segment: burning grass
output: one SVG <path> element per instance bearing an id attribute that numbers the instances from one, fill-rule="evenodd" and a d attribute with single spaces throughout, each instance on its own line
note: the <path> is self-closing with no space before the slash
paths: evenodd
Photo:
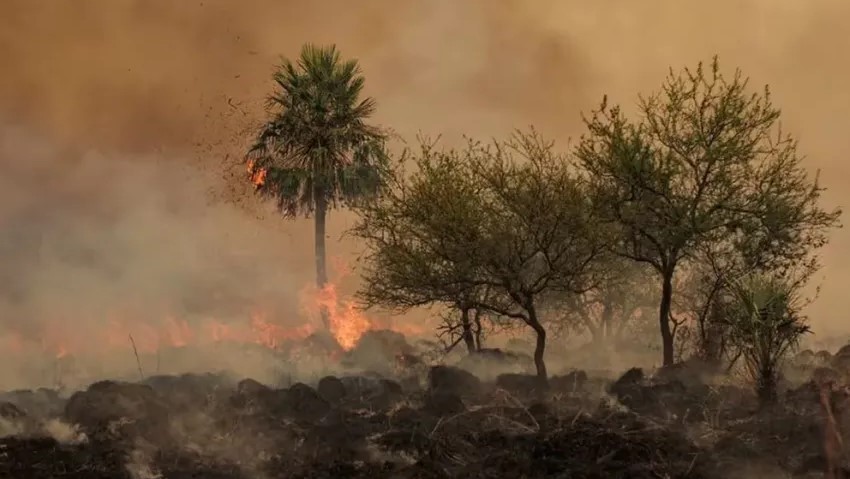
<path id="1" fill-rule="evenodd" d="M 322 290 L 308 283 L 300 292 L 300 314 L 294 318 L 276 310 L 271 301 L 268 306 L 253 305 L 238 313 L 222 318 L 179 315 L 152 306 L 108 313 L 86 320 L 62 318 L 52 321 L 38 321 L 36 330 L 10 329 L 0 330 L 0 361 L 21 367 L 6 368 L 16 373 L 3 381 L 8 385 L 21 382 L 20 386 L 30 386 L 35 378 L 37 383 L 57 388 L 78 386 L 106 376 L 115 376 L 117 371 L 108 367 L 114 365 L 126 370 L 138 370 L 140 376 L 164 372 L 187 371 L 234 370 L 241 375 L 264 375 L 275 357 L 304 354 L 301 346 L 324 334 L 320 318 L 320 310 L 328 311 L 330 336 L 328 340 L 337 351 L 335 360 L 342 352 L 350 350 L 365 333 L 372 330 L 395 329 L 405 333 L 422 333 L 422 329 L 410 326 L 400 327 L 365 315 L 352 300 L 340 295 L 337 285 L 352 273 L 343 261 L 334 258 L 331 262 L 334 273 L 331 281 Z M 197 364 L 188 364 L 181 351 L 192 353 Z M 247 351 L 254 351 L 253 356 L 261 355 L 265 361 L 246 357 Z M 234 363 L 250 364 L 253 370 L 249 370 Z M 150 311 L 141 316 L 137 311 L 143 309 Z"/>

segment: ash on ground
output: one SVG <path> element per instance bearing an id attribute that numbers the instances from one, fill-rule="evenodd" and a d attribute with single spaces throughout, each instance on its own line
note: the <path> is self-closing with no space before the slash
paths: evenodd
<path id="1" fill-rule="evenodd" d="M 70 394 L 49 389 L 11 391 L 0 395 L 0 478 L 152 479 L 157 478 L 500 478 L 685 478 L 823 477 L 827 461 L 824 451 L 823 391 L 828 391 L 840 432 L 850 430 L 850 414 L 844 386 L 850 377 L 850 354 L 802 354 L 795 360 L 781 402 L 772 410 L 759 409 L 750 389 L 711 380 L 692 363 L 655 373 L 638 369 L 603 374 L 569 371 L 551 377 L 546 388 L 530 372 L 527 354 L 490 349 L 453 365 L 435 364 L 397 333 L 372 332 L 351 352 L 342 352 L 316 338 L 307 358 L 303 349 L 285 359 L 294 363 L 297 355 L 309 365 L 328 357 L 321 367 L 335 372 L 311 377 L 291 373 L 272 381 L 221 373 L 158 374 L 139 381 L 101 380 Z"/>

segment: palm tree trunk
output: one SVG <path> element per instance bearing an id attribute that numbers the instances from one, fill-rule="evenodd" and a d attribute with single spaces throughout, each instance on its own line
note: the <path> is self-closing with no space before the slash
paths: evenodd
<path id="1" fill-rule="evenodd" d="M 315 250 L 316 272 L 316 280 L 319 291 L 323 291 L 327 284 L 326 251 L 325 238 L 327 206 L 324 201 L 318 199 L 316 203 L 315 219 Z M 325 329 L 329 329 L 329 312 L 326 304 L 320 304 L 320 310 L 321 320 Z"/>

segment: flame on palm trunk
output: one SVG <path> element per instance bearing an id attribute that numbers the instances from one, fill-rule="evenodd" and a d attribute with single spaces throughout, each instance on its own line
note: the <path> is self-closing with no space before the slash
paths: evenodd
<path id="1" fill-rule="evenodd" d="M 311 313 L 311 322 L 317 322 L 323 308 L 327 311 L 330 331 L 342 348 L 346 350 L 353 348 L 361 336 L 373 326 L 371 322 L 356 306 L 353 301 L 341 301 L 338 297 L 337 289 L 335 283 L 328 283 L 321 290 L 315 287 L 306 290 L 304 296 L 308 301 L 305 308 Z"/>

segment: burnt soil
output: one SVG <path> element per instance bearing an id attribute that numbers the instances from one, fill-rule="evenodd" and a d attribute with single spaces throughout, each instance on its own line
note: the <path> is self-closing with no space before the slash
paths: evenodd
<path id="1" fill-rule="evenodd" d="M 151 377 L 140 383 L 101 381 L 66 398 L 50 390 L 8 392 L 0 395 L 0 478 L 152 479 L 157 478 L 461 478 L 650 478 L 821 477 L 825 466 L 822 419 L 815 382 L 805 382 L 785 392 L 779 404 L 769 411 L 757 408 L 749 390 L 731 386 L 713 386 L 692 380 L 693 374 L 647 376 L 642 370 L 630 370 L 614 382 L 579 372 L 553 378 L 548 389 L 539 388 L 533 377 L 506 373 L 490 384 L 461 369 L 439 366 L 393 376 L 373 374 L 327 377 L 311 385 L 297 383 L 285 388 L 273 388 L 250 379 L 238 381 L 216 374 Z M 831 386 L 839 422 L 846 402 L 841 387 Z"/>

